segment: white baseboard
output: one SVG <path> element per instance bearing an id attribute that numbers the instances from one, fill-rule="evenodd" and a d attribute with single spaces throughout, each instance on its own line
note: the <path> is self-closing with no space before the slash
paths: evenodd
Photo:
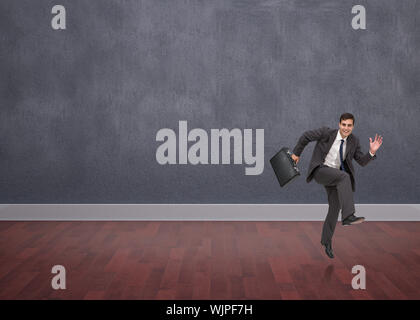
<path id="1" fill-rule="evenodd" d="M 74 221 L 107 220 L 111 221 L 138 220 L 146 220 L 193 221 L 197 220 L 232 221 L 321 221 L 325 219 L 328 208 L 328 204 L 1 204 L 0 209 L 0 220 L 8 221 L 15 220 L 30 221 L 35 220 Z M 356 204 L 356 215 L 365 217 L 367 221 L 420 221 L 420 204 Z"/>

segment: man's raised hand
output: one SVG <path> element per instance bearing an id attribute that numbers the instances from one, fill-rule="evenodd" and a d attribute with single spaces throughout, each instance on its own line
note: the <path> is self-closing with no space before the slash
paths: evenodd
<path id="1" fill-rule="evenodd" d="M 382 136 L 375 134 L 375 138 L 373 142 L 371 137 L 370 139 L 369 137 L 370 143 L 370 152 L 373 154 L 377 153 L 376 152 L 382 144 L 383 138 Z"/>

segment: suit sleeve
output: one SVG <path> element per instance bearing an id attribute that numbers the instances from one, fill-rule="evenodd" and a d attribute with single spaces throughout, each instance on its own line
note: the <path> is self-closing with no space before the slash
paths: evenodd
<path id="1" fill-rule="evenodd" d="M 357 139 L 356 149 L 354 154 L 354 158 L 359 165 L 362 166 L 366 166 L 370 161 L 375 159 L 376 158 L 376 154 L 372 157 L 368 151 L 365 155 L 361 150 L 359 140 Z"/>
<path id="2" fill-rule="evenodd" d="M 305 131 L 299 139 L 294 149 L 293 148 L 293 152 L 296 156 L 300 157 L 300 156 L 304 149 L 307 144 L 312 141 L 317 141 L 324 137 L 327 132 L 328 132 L 329 128 L 327 127 L 321 127 L 321 128 L 313 130 Z"/>

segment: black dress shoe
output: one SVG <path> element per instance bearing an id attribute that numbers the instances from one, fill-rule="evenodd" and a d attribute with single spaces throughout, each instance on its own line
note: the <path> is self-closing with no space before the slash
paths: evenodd
<path id="1" fill-rule="evenodd" d="M 334 259 L 334 256 L 332 248 L 331 243 L 328 243 L 324 245 L 325 247 L 325 251 L 328 257 L 332 259 L 333 257 Z"/>
<path id="2" fill-rule="evenodd" d="M 355 224 L 359 224 L 363 222 L 366 219 L 363 217 L 357 217 L 353 214 L 351 215 L 342 221 L 342 225 L 346 226 Z"/>

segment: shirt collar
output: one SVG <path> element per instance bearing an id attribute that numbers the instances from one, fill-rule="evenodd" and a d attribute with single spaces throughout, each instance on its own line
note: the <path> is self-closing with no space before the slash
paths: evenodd
<path id="1" fill-rule="evenodd" d="M 344 138 L 342 138 L 342 137 L 339 130 L 338 129 L 336 139 L 334 140 L 338 140 L 341 141 L 341 139 L 344 139 L 344 141 L 347 141 L 348 136 Z"/>

